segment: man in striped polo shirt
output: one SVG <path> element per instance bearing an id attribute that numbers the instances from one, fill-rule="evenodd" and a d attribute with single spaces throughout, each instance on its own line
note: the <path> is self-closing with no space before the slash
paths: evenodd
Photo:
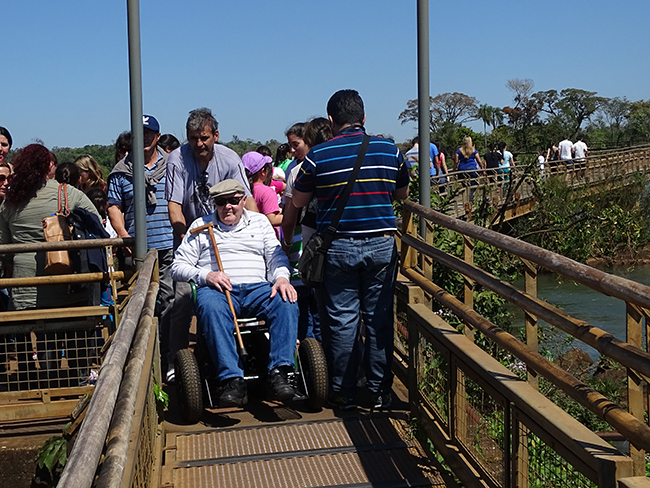
<path id="1" fill-rule="evenodd" d="M 168 219 L 168 209 L 165 194 L 167 153 L 156 145 L 161 135 L 158 121 L 153 116 L 145 115 L 143 119 L 144 131 L 144 150 L 146 195 L 147 249 L 157 249 L 159 262 L 160 284 L 156 310 L 160 320 L 161 351 L 164 355 L 168 347 L 169 330 L 174 293 L 170 269 L 173 258 L 173 241 L 172 228 Z M 132 155 L 129 154 L 115 165 L 108 178 L 108 215 L 118 237 L 131 237 L 135 232 L 134 216 L 133 168 Z"/>
<path id="2" fill-rule="evenodd" d="M 236 314 L 245 317 L 260 316 L 269 322 L 270 351 L 268 365 L 271 396 L 280 401 L 293 398 L 294 392 L 288 381 L 288 375 L 293 369 L 293 354 L 296 346 L 298 314 L 297 293 L 289 281 L 290 273 L 289 262 L 266 215 L 245 210 L 246 189 L 238 180 L 227 179 L 209 189 L 216 211 L 193 221 L 175 253 L 172 269 L 173 279 L 178 282 L 194 281 L 197 285 L 197 315 L 202 325 L 202 331 L 223 388 L 219 406 L 241 406 L 247 402 L 247 390 L 235 343 L 233 318 L 223 290 L 230 290 Z M 219 270 L 208 231 L 191 235 L 190 230 L 213 222 L 215 238 L 224 269 Z"/>
<path id="3" fill-rule="evenodd" d="M 372 136 L 362 166 L 336 230 L 336 237 L 327 255 L 323 285 L 318 291 L 322 332 L 331 378 L 331 404 L 343 410 L 354 410 L 357 378 L 361 349 L 362 322 L 365 329 L 365 350 L 363 354 L 368 389 L 373 397 L 373 408 L 389 408 L 391 403 L 393 338 L 393 315 L 392 306 L 396 275 L 397 251 L 393 235 L 396 227 L 392 204 L 395 199 L 405 199 L 408 195 L 409 174 L 401 153 L 392 141 Z M 315 194 L 318 201 L 317 233 L 325 233 L 336 210 L 338 199 L 350 178 L 364 135 L 365 112 L 362 99 L 355 90 L 340 90 L 328 100 L 327 110 L 335 137 L 329 141 L 311 148 L 297 176 L 292 203 L 299 208 L 309 203 Z"/>

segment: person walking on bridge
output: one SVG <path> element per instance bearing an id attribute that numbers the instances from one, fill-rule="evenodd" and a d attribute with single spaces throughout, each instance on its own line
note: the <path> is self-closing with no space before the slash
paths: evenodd
<path id="1" fill-rule="evenodd" d="M 364 359 L 368 390 L 372 395 L 374 408 L 388 408 L 391 403 L 393 341 L 394 337 L 392 304 L 396 277 L 397 251 L 394 236 L 396 225 L 392 202 L 408 197 L 409 172 L 400 151 L 392 141 L 374 136 L 370 140 L 357 178 L 335 232 L 335 238 L 326 256 L 324 282 L 318 293 L 322 332 L 331 380 L 331 402 L 334 407 L 344 410 L 355 409 L 356 386 L 361 352 L 362 321 L 365 328 Z M 298 209 L 310 203 L 314 195 L 318 201 L 317 232 L 322 234 L 328 229 L 338 201 L 352 173 L 362 142 L 366 137 L 364 104 L 356 90 L 340 90 L 331 97 L 327 105 L 327 112 L 335 137 L 311 149 L 305 159 L 296 180 L 292 202 Z"/>
<path id="2" fill-rule="evenodd" d="M 580 135 L 577 142 L 573 145 L 573 152 L 575 160 L 576 168 L 580 170 L 580 177 L 583 178 L 585 177 L 586 167 L 586 157 L 588 153 L 588 148 L 586 144 L 583 140 L 583 136 Z"/>
<path id="3" fill-rule="evenodd" d="M 569 171 L 573 169 L 572 159 L 573 157 L 573 143 L 569 140 L 568 135 L 559 143 L 558 147 L 560 155 L 560 159 L 566 166 L 566 179 L 568 182 L 569 176 Z"/>

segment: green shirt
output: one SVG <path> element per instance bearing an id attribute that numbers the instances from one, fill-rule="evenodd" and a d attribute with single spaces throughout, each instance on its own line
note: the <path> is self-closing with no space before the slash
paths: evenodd
<path id="1" fill-rule="evenodd" d="M 58 183 L 54 180 L 46 180 L 45 185 L 29 200 L 16 206 L 11 206 L 4 202 L 0 205 L 0 244 L 45 242 L 42 223 L 42 219 L 56 213 L 58 208 L 57 196 L 58 192 Z M 49 286 L 12 288 L 10 309 L 19 310 L 30 308 L 48 308 L 65 306 L 75 303 L 85 302 L 87 298 L 85 294 L 69 294 L 67 285 L 47 285 Z M 23 253 L 15 254 L 13 276 L 17 278 L 47 275 L 44 270 L 45 262 L 45 252 L 37 253 Z M 68 185 L 68 206 L 70 210 L 79 208 L 84 209 L 96 215 L 101 221 L 101 217 L 92 203 L 82 191 Z"/>

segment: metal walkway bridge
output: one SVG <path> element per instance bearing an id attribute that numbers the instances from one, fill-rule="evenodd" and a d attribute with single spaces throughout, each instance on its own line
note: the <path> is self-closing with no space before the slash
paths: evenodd
<path id="1" fill-rule="evenodd" d="M 406 201 L 400 237 L 401 273 L 395 297 L 395 408 L 385 414 L 365 409 L 337 416 L 330 410 L 311 411 L 299 404 L 286 406 L 257 399 L 244 410 L 206 410 L 198 424 L 182 424 L 173 392 L 169 409 L 162 411 L 160 400 L 161 380 L 156 319 L 152 316 L 158 285 L 156 252 L 151 250 L 137 275 L 75 276 L 78 281 L 123 280 L 125 286 L 114 309 L 72 309 L 1 313 L 0 347 L 0 445 L 33 431 L 50 434 L 66 425 L 74 443 L 58 487 L 182 487 L 219 486 L 306 487 L 329 486 L 382 487 L 423 486 L 510 487 L 647 487 L 646 453 L 650 448 L 648 409 L 650 288 L 606 273 L 520 241 Z M 620 365 L 624 401 L 617 404 L 539 353 L 538 319 L 590 346 Z M 536 281 L 539 270 L 548 270 L 619 300 L 627 326 L 627 341 L 617 340 L 608 333 L 537 298 Z M 483 290 L 491 290 L 525 312 L 526 337 L 522 342 L 475 311 L 474 297 Z M 522 290 L 474 266 L 474 248 L 479 242 L 503 250 L 521 260 L 526 271 Z M 607 432 L 593 432 L 539 392 L 544 382 L 610 425 Z M 461 235 L 464 245 L 456 255 L 432 247 L 432 234 L 444 228 Z M 435 283 L 433 267 L 442 266 L 462 277 L 462 291 L 453 295 Z M 96 386 L 79 383 L 79 378 L 102 365 Z M 413 217 L 429 222 L 427 236 L 415 235 Z M 42 284 L 39 277 L 19 282 L 0 281 L 0 287 Z M 103 322 L 108 312 L 118 318 L 115 332 Z M 500 361 L 486 351 L 507 353 L 513 361 Z M 464 324 L 460 332 L 446 321 L 451 318 Z M 0 253 L 26 251 L 3 245 Z M 69 244 L 46 243 L 48 249 Z M 480 331 L 483 348 L 475 342 Z"/>

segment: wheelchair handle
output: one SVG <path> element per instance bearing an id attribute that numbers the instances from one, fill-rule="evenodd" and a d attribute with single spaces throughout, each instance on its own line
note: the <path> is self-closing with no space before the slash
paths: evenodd
<path id="1" fill-rule="evenodd" d="M 229 290 L 224 289 L 228 304 L 233 317 L 235 332 L 239 355 L 241 360 L 245 361 L 248 355 L 243 342 L 230 292 Z M 215 223 L 209 221 L 208 223 L 193 229 L 190 232 L 191 235 L 195 235 L 207 229 L 208 230 L 211 242 L 219 270 L 223 271 L 223 267 L 216 241 L 213 228 Z"/>

